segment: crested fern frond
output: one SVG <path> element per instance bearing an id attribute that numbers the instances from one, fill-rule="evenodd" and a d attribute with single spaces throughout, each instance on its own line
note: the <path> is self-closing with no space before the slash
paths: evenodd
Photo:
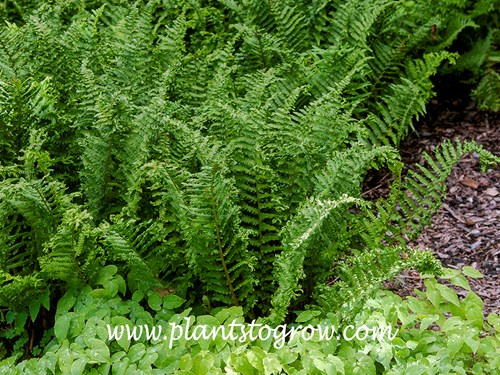
<path id="1" fill-rule="evenodd" d="M 14 276 L 0 269 L 0 306 L 6 306 L 16 311 L 21 311 L 29 306 L 31 302 L 37 299 L 47 288 L 47 283 L 38 273 L 34 273 L 23 276 L 18 275 Z"/>
<path id="2" fill-rule="evenodd" d="M 345 260 L 336 264 L 337 276 L 334 283 L 330 286 L 325 284 L 319 285 L 316 290 L 316 299 L 321 307 L 325 312 L 334 312 L 342 325 L 350 324 L 367 299 L 380 288 L 382 282 L 392 278 L 406 269 L 413 268 L 424 274 L 439 275 L 442 271 L 441 264 L 430 251 L 423 251 L 397 246 L 369 249 L 359 254 L 350 256 Z"/>
<path id="3" fill-rule="evenodd" d="M 92 216 L 98 220 L 112 213 L 116 213 L 123 205 L 123 200 L 120 196 L 120 192 L 125 188 L 119 182 L 117 163 L 117 156 L 120 150 L 119 146 L 127 132 L 122 126 L 122 122 L 125 122 L 129 114 L 127 101 L 124 96 L 107 98 L 99 97 L 96 103 L 97 123 L 92 132 L 88 132 L 80 144 L 83 149 L 82 160 L 83 167 L 81 171 L 82 188 Z M 105 213 L 103 207 L 108 207 Z"/>
<path id="4" fill-rule="evenodd" d="M 0 76 L 0 123 L 1 127 L 0 134 L 0 154 L 5 158 L 4 161 L 12 160 L 23 149 L 29 146 L 30 132 L 34 131 L 43 127 L 47 122 L 52 121 L 54 112 L 54 106 L 58 99 L 54 92 L 50 76 L 39 82 L 31 78 L 22 81 L 15 78 L 5 82 Z"/>
<path id="5" fill-rule="evenodd" d="M 103 251 L 96 244 L 96 240 L 97 234 L 93 225 L 91 217 L 87 211 L 83 211 L 78 207 L 74 207 L 66 211 L 62 220 L 56 231 L 44 245 L 44 255 L 38 258 L 41 270 L 47 274 L 49 279 L 56 280 L 62 280 L 70 284 L 81 284 L 89 281 L 104 264 Z"/>
<path id="6" fill-rule="evenodd" d="M 387 83 L 392 81 L 402 75 L 402 71 L 408 56 L 412 51 L 417 50 L 429 39 L 429 30 L 440 25 L 440 19 L 435 16 L 425 20 L 424 24 L 413 27 L 409 27 L 405 24 L 410 10 L 402 4 L 397 6 L 395 10 L 385 17 L 379 31 L 374 35 L 370 45 L 373 58 L 368 61 L 372 70 L 370 77 L 372 81 L 371 94 L 374 98 L 380 95 L 380 91 Z M 399 27 L 398 34 L 394 34 L 395 24 Z"/>
<path id="7" fill-rule="evenodd" d="M 294 6 L 292 7 L 285 3 L 277 2 L 272 4 L 271 12 L 274 13 L 275 18 L 277 21 L 277 33 L 284 42 L 285 47 L 297 52 L 302 52 L 309 43 L 308 42 L 309 35 L 307 28 L 309 27 L 306 16 L 301 10 L 299 6 Z"/>
<path id="8" fill-rule="evenodd" d="M 344 206 L 360 203 L 360 200 L 345 195 L 334 201 L 326 200 L 310 199 L 301 207 L 296 215 L 287 224 L 283 231 L 283 251 L 276 257 L 275 264 L 274 276 L 278 283 L 278 287 L 271 300 L 272 308 L 268 319 L 270 324 L 278 324 L 284 320 L 291 302 L 298 294 L 301 282 L 306 276 L 304 265 L 306 257 L 310 256 L 310 247 L 325 244 L 319 241 L 314 241 L 315 237 L 325 236 L 325 230 L 329 231 L 336 227 L 345 209 Z M 315 257 L 323 258 L 320 250 L 315 250 Z M 320 280 L 314 275 L 306 275 L 314 280 Z"/>
<path id="9" fill-rule="evenodd" d="M 65 211 L 71 206 L 71 201 L 77 194 L 67 194 L 65 185 L 61 182 L 52 180 L 49 175 L 39 178 L 33 174 L 33 166 L 36 162 L 37 157 L 46 157 L 46 155 L 35 152 L 37 145 L 33 145 L 34 149 L 28 149 L 24 156 L 26 178 L 19 173 L 19 169 L 8 178 L 0 182 L 0 235 L 1 259 L 0 269 L 4 270 L 15 275 L 28 273 L 39 268 L 37 260 L 43 253 L 44 244 L 51 238 L 60 222 Z"/>
<path id="10" fill-rule="evenodd" d="M 21 29 L 15 24 L 6 22 L 6 26 L 0 30 L 0 76 L 3 81 L 4 77 L 10 80 L 16 76 L 23 76 L 22 74 L 23 70 L 18 70 L 22 66 L 24 56 L 19 53 L 21 44 L 22 44 Z"/>
<path id="11" fill-rule="evenodd" d="M 351 0 L 340 5 L 333 14 L 331 22 L 331 33 L 329 37 L 329 41 L 332 46 L 345 41 L 349 45 L 364 49 L 368 49 L 367 39 L 372 31 L 371 28 L 377 19 L 392 2 L 387 0 Z"/>
<path id="12" fill-rule="evenodd" d="M 169 228 L 160 222 L 147 221 L 139 222 L 133 219 L 118 218 L 112 223 L 102 223 L 99 227 L 99 241 L 108 257 L 124 267 L 127 272 L 131 271 L 143 282 L 156 287 L 163 287 L 170 282 L 169 274 L 180 267 L 178 256 L 174 250 L 176 243 L 168 238 Z"/>
<path id="13" fill-rule="evenodd" d="M 394 148 L 387 146 L 375 147 L 369 150 L 363 150 L 358 146 L 346 151 L 333 153 L 331 157 L 324 168 L 316 173 L 315 178 L 315 195 L 323 199 L 339 199 L 342 195 L 351 194 L 355 197 L 360 196 L 362 184 L 365 175 L 368 170 L 372 168 L 377 169 L 383 165 L 387 165 L 392 172 L 396 175 L 400 173 L 402 166 L 399 155 Z"/>
<path id="14" fill-rule="evenodd" d="M 364 50 L 355 49 L 344 44 L 340 43 L 334 45 L 328 49 L 322 50 L 318 49 L 314 49 L 309 52 L 309 58 L 312 59 L 312 65 L 309 69 L 307 83 L 311 85 L 311 93 L 317 97 L 319 97 L 331 91 L 335 91 L 339 94 L 359 94 L 366 85 L 363 79 L 368 73 L 368 58 Z M 360 99 L 355 96 L 354 100 Z"/>
<path id="15" fill-rule="evenodd" d="M 284 49 L 283 42 L 279 37 L 250 26 L 238 24 L 234 26 L 242 37 L 244 42 L 240 53 L 236 56 L 236 61 L 239 65 L 252 71 L 260 69 L 268 69 L 277 63 L 285 61 L 285 55 L 291 52 L 288 50 Z"/>
<path id="16" fill-rule="evenodd" d="M 463 54 L 457 59 L 457 63 L 454 67 L 455 70 L 460 71 L 467 70 L 478 71 L 485 62 L 492 45 L 495 33 L 495 30 L 490 30 L 485 38 L 475 41 L 474 47 L 470 50 Z"/>
<path id="17" fill-rule="evenodd" d="M 284 230 L 283 239 L 284 249 L 277 258 L 275 276 L 279 281 L 278 289 L 273 300 L 273 308 L 270 318 L 276 324 L 284 319 L 288 306 L 300 287 L 299 281 L 306 276 L 309 283 L 314 279 L 313 285 L 304 285 L 306 292 L 312 293 L 313 288 L 318 284 L 324 283 L 331 272 L 332 267 L 339 257 L 346 253 L 348 248 L 352 245 L 352 234 L 347 229 L 354 218 L 348 210 L 349 206 L 353 204 L 364 206 L 364 202 L 359 199 L 347 197 L 347 193 L 359 196 L 364 174 L 370 168 L 377 168 L 383 164 L 387 164 L 394 173 L 399 173 L 402 167 L 399 157 L 395 150 L 389 147 L 381 147 L 368 151 L 354 148 L 350 151 L 343 153 L 333 153 L 332 158 L 321 172 L 317 173 L 314 194 L 317 200 L 304 205 L 299 210 L 295 217 L 291 218 Z"/>

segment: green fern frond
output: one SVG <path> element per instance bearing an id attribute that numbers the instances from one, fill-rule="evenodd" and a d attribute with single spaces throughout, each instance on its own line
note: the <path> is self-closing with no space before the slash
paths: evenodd
<path id="1" fill-rule="evenodd" d="M 367 37 L 371 34 L 373 25 L 378 18 L 392 2 L 387 0 L 351 0 L 344 3 L 337 8 L 332 17 L 331 24 L 331 34 L 328 40 L 332 46 L 342 42 L 346 42 L 351 46 L 359 47 L 364 49 L 368 48 L 367 43 Z"/>
<path id="2" fill-rule="evenodd" d="M 472 95 L 474 99 L 478 104 L 478 107 L 482 110 L 491 110 L 496 112 L 500 111 L 500 74 L 492 70 L 488 70 L 487 72 L 481 80 L 478 86 L 473 90 Z"/>
<path id="3" fill-rule="evenodd" d="M 431 49 L 435 51 L 439 51 L 444 49 L 450 46 L 457 37 L 459 33 L 467 27 L 479 28 L 479 26 L 469 17 L 462 14 L 457 14 L 449 21 L 445 28 L 445 33 L 441 38 L 441 42 L 437 45 Z"/>
<path id="4" fill-rule="evenodd" d="M 46 281 L 36 273 L 24 276 L 13 276 L 0 269 L 0 306 L 7 307 L 15 311 L 21 311 L 25 309 L 45 291 L 47 287 Z"/>
<path id="5" fill-rule="evenodd" d="M 38 258 L 41 270 L 46 273 L 48 278 L 54 280 L 62 280 L 70 284 L 76 284 L 88 282 L 104 264 L 104 253 L 96 244 L 96 240 L 97 234 L 93 225 L 92 218 L 87 211 L 82 211 L 80 207 L 75 207 L 66 211 L 58 228 L 54 235 L 44 245 L 44 251 L 45 255 Z"/>
<path id="6" fill-rule="evenodd" d="M 309 25 L 308 24 L 306 15 L 301 10 L 299 6 L 294 6 L 292 7 L 285 3 L 277 2 L 272 3 L 272 11 L 277 21 L 277 33 L 284 42 L 285 47 L 297 52 L 302 52 L 309 44 L 308 42 L 309 34 L 307 29 Z"/>
<path id="7" fill-rule="evenodd" d="M 363 149 L 360 145 L 349 150 L 341 152 L 338 151 L 332 154 L 331 158 L 323 169 L 317 172 L 315 176 L 315 195 L 323 199 L 337 199 L 345 194 L 352 194 L 355 198 L 361 195 L 361 186 L 367 171 L 372 168 L 378 169 L 383 165 L 387 165 L 394 174 L 399 174 L 402 168 L 402 164 L 400 160 L 400 156 L 394 148 L 388 146 L 374 147 L 368 150 Z"/>
<path id="8" fill-rule="evenodd" d="M 258 281 L 252 276 L 255 265 L 255 258 L 251 256 L 247 249 L 248 243 L 248 232 L 240 225 L 240 208 L 234 203 L 238 194 L 234 186 L 234 181 L 226 177 L 223 165 L 213 163 L 203 166 L 200 172 L 194 175 L 187 184 L 188 192 L 188 213 L 189 227 L 184 228 L 188 242 L 187 257 L 191 268 L 195 275 L 203 281 L 205 292 L 212 300 L 226 304 L 242 305 L 247 310 L 255 304 L 253 286 Z"/>
<path id="9" fill-rule="evenodd" d="M 29 78 L 24 81 L 14 78 L 8 81 L 4 81 L 0 76 L 0 106 L 1 110 L 0 115 L 0 155 L 4 156 L 4 161 L 14 161 L 15 156 L 23 149 L 29 146 L 30 132 L 35 131 L 43 127 L 54 119 L 55 106 L 58 99 L 56 94 L 53 89 L 50 76 L 39 82 L 33 79 Z"/>
<path id="10" fill-rule="evenodd" d="M 461 55 L 458 59 L 454 69 L 458 71 L 471 70 L 474 72 L 481 70 L 481 66 L 485 63 L 488 53 L 491 49 L 495 33 L 495 30 L 490 30 L 485 38 L 476 40 L 472 49 Z"/>
<path id="11" fill-rule="evenodd" d="M 362 93 L 362 89 L 367 85 L 363 79 L 368 73 L 368 58 L 364 50 L 356 49 L 340 42 L 325 50 L 313 49 L 308 53 L 308 58 L 312 59 L 312 63 L 307 72 L 308 77 L 307 82 L 311 87 L 311 93 L 318 98 L 322 95 L 326 94 L 331 91 L 335 91 L 339 94 L 349 94 L 354 96 L 354 100 L 360 99 L 356 95 Z"/>
<path id="12" fill-rule="evenodd" d="M 295 216 L 289 221 L 283 231 L 283 251 L 276 257 L 275 264 L 274 276 L 278 283 L 278 287 L 271 300 L 272 308 L 268 319 L 270 324 L 278 324 L 283 321 L 286 316 L 290 302 L 299 294 L 301 281 L 306 276 L 304 265 L 306 257 L 310 256 L 310 245 L 320 246 L 325 243 L 318 241 L 314 242 L 314 237 L 325 236 L 325 230 L 331 231 L 332 227 L 336 227 L 346 206 L 362 202 L 359 200 L 345 195 L 334 201 L 325 201 L 314 199 L 306 201 Z M 321 254 L 322 248 L 312 250 L 316 253 L 314 257 L 318 257 L 325 260 Z M 314 280 L 319 280 L 318 275 L 306 275 Z"/>
<path id="13" fill-rule="evenodd" d="M 126 220 L 120 218 L 111 223 L 102 222 L 99 228 L 99 242 L 101 243 L 108 258 L 113 260 L 119 264 L 125 265 L 124 270 L 128 272 L 133 271 L 141 281 L 155 287 L 164 287 L 165 284 L 160 277 L 160 273 L 175 267 L 173 262 L 179 261 L 175 257 L 175 252 L 173 251 L 172 244 L 168 239 L 168 231 L 166 231 L 162 224 L 151 221 L 138 222 L 132 219 Z"/>
<path id="14" fill-rule="evenodd" d="M 358 230 L 365 243 L 369 247 L 376 247 L 385 242 L 392 244 L 396 243 L 403 244 L 416 238 L 424 226 L 429 225 L 431 216 L 441 205 L 442 199 L 445 193 L 446 179 L 451 172 L 452 168 L 465 153 L 477 152 L 480 156 L 483 167 L 494 165 L 500 161 L 499 157 L 493 155 L 474 142 L 465 142 L 454 145 L 450 142 L 443 143 L 434 151 L 435 161 L 426 153 L 424 157 L 428 166 L 416 165 L 417 171 L 410 171 L 403 183 L 396 181 L 391 188 L 391 194 L 388 199 L 377 202 L 374 212 L 365 211 L 365 219 L 359 221 L 361 225 Z"/>
<path id="15" fill-rule="evenodd" d="M 38 257 L 43 256 L 43 246 L 55 232 L 64 212 L 69 208 L 74 195 L 65 193 L 66 188 L 62 183 L 46 179 L 27 180 L 21 177 L 17 179 L 8 179 L 0 182 L 0 240 L 2 259 L 1 269 L 16 274 L 25 274 L 38 268 Z"/>
<path id="16" fill-rule="evenodd" d="M 454 61 L 455 55 L 447 52 L 441 52 L 439 53 L 431 53 L 424 55 L 424 59 L 419 59 L 414 62 L 408 63 L 406 69 L 406 76 L 401 78 L 399 83 L 387 85 L 389 93 L 384 96 L 382 101 L 376 103 L 374 112 L 380 115 L 377 116 L 370 114 L 367 119 L 367 124 L 371 131 L 369 138 L 371 143 L 375 144 L 396 145 L 407 135 L 410 128 L 413 129 L 413 120 L 425 112 L 425 108 L 426 104 L 434 94 L 432 90 L 432 84 L 429 77 L 436 73 L 438 67 L 444 59 Z"/>
<path id="17" fill-rule="evenodd" d="M 112 213 L 118 212 L 124 201 L 120 196 L 124 186 L 118 182 L 120 179 L 118 174 L 119 170 L 117 165 L 120 146 L 128 131 L 122 126 L 129 114 L 127 99 L 123 96 L 119 97 L 99 97 L 96 103 L 96 111 L 97 123 L 92 132 L 88 132 L 80 144 L 83 149 L 82 160 L 83 167 L 81 171 L 82 189 L 88 202 L 88 206 L 93 217 L 98 220 Z M 103 207 L 109 208 L 103 213 Z"/>
<path id="18" fill-rule="evenodd" d="M 406 269 L 413 268 L 424 274 L 439 275 L 443 271 L 439 260 L 435 259 L 432 253 L 428 251 L 416 250 L 395 246 L 397 247 L 388 247 L 369 249 L 359 254 L 350 256 L 345 260 L 336 264 L 337 276 L 333 285 L 319 285 L 316 290 L 316 300 L 325 312 L 334 312 L 343 326 L 352 321 L 367 299 L 372 296 L 374 292 L 380 288 L 382 282 L 392 278 Z"/>

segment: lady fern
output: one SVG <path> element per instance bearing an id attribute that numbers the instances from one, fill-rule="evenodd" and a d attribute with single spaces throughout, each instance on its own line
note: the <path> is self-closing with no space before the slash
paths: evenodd
<path id="1" fill-rule="evenodd" d="M 435 14 L 421 1 L 354 0 L 321 2 L 313 0 L 295 4 L 285 1 L 177 1 L 165 2 L 102 2 L 42 5 L 24 15 L 24 20 L 0 26 L 0 284 L 0 303 L 12 309 L 29 309 L 30 300 L 52 288 L 88 282 L 102 264 L 117 263 L 132 289 L 171 288 L 197 308 L 207 299 L 213 307 L 230 304 L 242 306 L 249 316 L 269 315 L 269 322 L 281 323 L 292 309 L 314 303 L 341 310 L 343 316 L 356 309 L 377 285 L 406 267 L 435 272 L 439 270 L 428 254 L 405 250 L 405 239 L 416 236 L 440 202 L 446 176 L 461 153 L 475 150 L 487 161 L 494 162 L 498 159 L 473 144 L 443 145 L 429 165 L 400 183 L 401 164 L 396 147 L 410 131 L 433 94 L 431 78 L 445 61 L 453 61 L 456 56 L 443 50 L 470 21 L 455 24 L 446 18 L 446 10 L 456 7 L 449 1 Z M 371 205 L 359 198 L 366 171 L 387 165 L 396 178 L 390 198 Z M 433 43 L 433 24 L 451 26 L 442 42 Z M 478 93 L 493 92 L 486 81 Z M 14 294 L 32 289 L 23 299 Z"/>

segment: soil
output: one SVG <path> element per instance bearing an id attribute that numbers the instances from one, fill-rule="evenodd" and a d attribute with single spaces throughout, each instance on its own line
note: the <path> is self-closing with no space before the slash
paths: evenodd
<path id="1" fill-rule="evenodd" d="M 409 244 L 415 247 L 431 249 L 444 266 L 459 269 L 466 265 L 476 268 L 485 276 L 479 279 L 469 279 L 473 291 L 483 299 L 485 315 L 500 312 L 500 266 L 499 262 L 500 250 L 500 172 L 498 168 L 480 173 L 478 155 L 470 154 L 463 157 L 453 170 L 447 181 L 447 196 L 441 209 L 433 217 L 431 226 L 426 229 L 417 240 Z M 428 106 L 426 116 L 416 126 L 417 134 L 412 134 L 400 145 L 400 152 L 406 165 L 423 162 L 422 152 L 431 153 L 436 146 L 446 140 L 474 140 L 496 155 L 500 155 L 500 113 L 478 111 L 469 98 L 470 87 L 454 82 L 437 82 L 438 95 Z M 389 173 L 383 171 L 368 177 L 363 194 L 366 199 L 375 199 L 382 196 L 387 196 L 392 177 Z M 411 271 L 384 285 L 402 296 L 413 295 L 413 289 L 425 289 L 423 282 L 418 273 Z M 464 297 L 467 291 L 456 289 Z"/>

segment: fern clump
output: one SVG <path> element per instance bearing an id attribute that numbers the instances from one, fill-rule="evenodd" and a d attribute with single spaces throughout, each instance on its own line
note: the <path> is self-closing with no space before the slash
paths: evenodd
<path id="1" fill-rule="evenodd" d="M 458 56 L 446 50 L 464 28 L 475 27 L 470 18 L 447 18 L 449 10 L 464 11 L 454 1 L 433 7 L 421 1 L 358 0 L 302 3 L 245 1 L 179 2 L 80 2 L 26 3 L 25 12 L 12 8 L 0 10 L 11 20 L 0 27 L 0 305 L 7 310 L 30 315 L 30 320 L 47 319 L 39 307 L 51 308 L 46 296 L 59 297 L 60 291 L 94 282 L 100 268 L 112 264 L 125 277 L 133 294 L 156 290 L 178 294 L 197 315 L 228 304 L 240 306 L 246 317 L 266 317 L 274 325 L 290 319 L 289 311 L 309 305 L 335 310 L 341 320 L 358 309 L 383 281 L 410 267 L 433 274 L 441 269 L 429 254 L 405 248 L 405 241 L 417 235 L 444 195 L 444 180 L 462 153 L 475 151 L 490 165 L 499 159 L 473 143 L 445 144 L 419 170 L 400 182 L 402 166 L 396 146 L 408 135 L 434 93 L 431 78 L 444 63 L 453 64 Z M 372 204 L 361 199 L 361 186 L 368 170 L 387 166 L 395 177 L 390 198 Z M 495 72 L 474 92 L 487 106 L 494 104 Z M 448 29 L 436 42 L 432 29 L 435 24 Z"/>

